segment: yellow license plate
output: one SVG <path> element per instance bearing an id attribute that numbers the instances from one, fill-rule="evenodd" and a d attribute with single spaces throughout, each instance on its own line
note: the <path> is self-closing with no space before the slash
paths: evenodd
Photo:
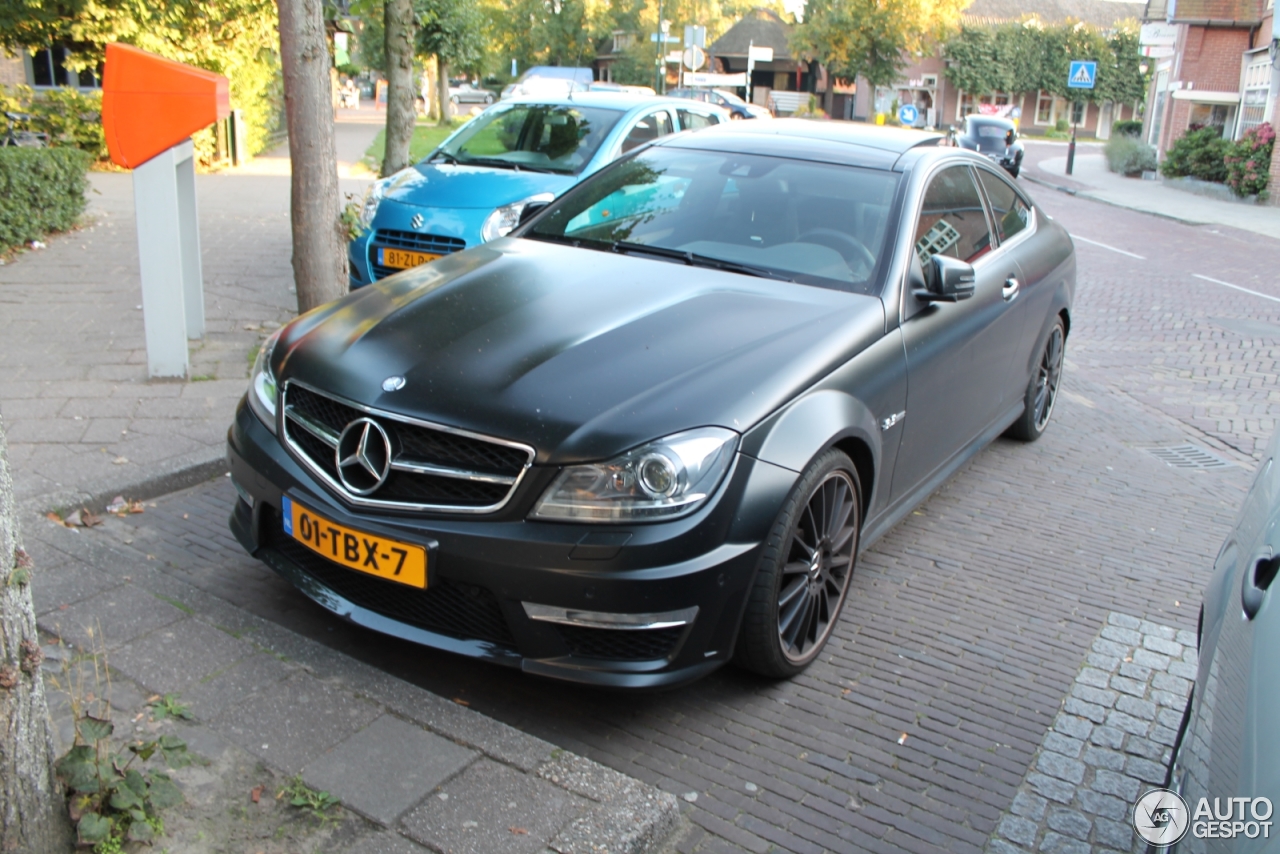
<path id="1" fill-rule="evenodd" d="M 379 248 L 380 264 L 383 266 L 398 269 L 407 269 L 427 263 L 442 256 L 437 254 L 386 248 Z"/>
<path id="2" fill-rule="evenodd" d="M 283 524 L 286 533 L 315 552 L 341 565 L 391 581 L 419 588 L 426 588 L 427 556 L 424 547 L 358 531 L 331 521 L 283 496 Z"/>

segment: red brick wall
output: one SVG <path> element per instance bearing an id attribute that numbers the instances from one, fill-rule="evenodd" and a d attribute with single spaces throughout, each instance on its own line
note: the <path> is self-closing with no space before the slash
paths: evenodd
<path id="1" fill-rule="evenodd" d="M 1194 26 L 1188 27 L 1178 77 L 1183 83 L 1195 83 L 1193 88 L 1219 91 L 1237 91 L 1239 86 L 1242 53 L 1250 48 L 1248 29 L 1209 28 Z"/>

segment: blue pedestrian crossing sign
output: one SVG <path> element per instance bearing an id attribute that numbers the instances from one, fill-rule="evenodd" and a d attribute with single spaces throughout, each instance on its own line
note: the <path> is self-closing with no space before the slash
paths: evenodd
<path id="1" fill-rule="evenodd" d="M 898 118 L 901 123 L 905 125 L 912 125 L 918 120 L 919 116 L 918 108 L 910 104 L 904 104 L 900 106 L 898 113 Z"/>
<path id="2" fill-rule="evenodd" d="M 1072 60 L 1070 64 L 1068 83 L 1068 88 L 1093 89 L 1095 85 L 1097 65 L 1095 61 Z"/>

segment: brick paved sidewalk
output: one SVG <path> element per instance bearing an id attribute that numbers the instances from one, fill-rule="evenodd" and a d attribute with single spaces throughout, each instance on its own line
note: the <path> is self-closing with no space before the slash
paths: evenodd
<path id="1" fill-rule="evenodd" d="M 1221 225 L 1280 239 L 1280 207 L 1240 203 L 1209 198 L 1164 185 L 1163 181 L 1128 178 L 1109 172 L 1100 145 L 1090 144 L 1078 146 L 1071 177 L 1065 174 L 1066 154 L 1065 145 L 1027 142 L 1023 177 L 1042 184 L 1067 190 L 1077 196 L 1194 225 Z"/>
<path id="2" fill-rule="evenodd" d="M 120 731 L 144 731 L 147 695 L 174 694 L 195 716 L 176 730 L 214 772 L 199 765 L 174 773 L 193 801 L 230 768 L 262 766 L 279 781 L 299 774 L 306 786 L 331 793 L 357 816 L 323 846 L 325 851 L 410 854 L 430 850 L 462 852 L 612 852 L 634 854 L 654 850 L 667 840 L 680 822 L 676 797 L 365 665 L 202 591 L 131 554 L 75 530 L 49 527 L 33 531 L 34 591 L 40 631 L 62 641 L 48 647 L 52 657 L 66 660 L 68 647 L 111 668 L 106 688 Z M 74 742 L 69 678 L 49 695 L 61 754 Z M 203 851 L 188 809 L 177 816 L 164 843 L 169 850 Z M 247 808 L 248 785 L 241 791 L 227 791 L 204 812 Z"/>
<path id="3" fill-rule="evenodd" d="M 93 173 L 86 228 L 48 239 L 48 249 L 28 251 L 0 268 L 0 412 L 5 416 L 18 501 L 46 508 L 105 502 L 122 491 L 156 494 L 193 483 L 221 468 L 226 430 L 246 383 L 252 356 L 265 334 L 297 313 L 292 282 L 288 170 L 283 175 L 214 174 L 197 176 L 207 331 L 204 340 L 191 342 L 191 378 L 187 381 L 152 381 L 147 377 L 131 175 L 120 173 Z M 343 155 L 361 152 L 377 131 L 377 124 L 351 123 L 338 127 Z M 367 180 L 342 180 L 343 192 L 362 193 Z"/>

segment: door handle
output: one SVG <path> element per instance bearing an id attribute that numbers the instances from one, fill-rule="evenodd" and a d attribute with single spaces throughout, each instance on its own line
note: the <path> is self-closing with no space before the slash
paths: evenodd
<path id="1" fill-rule="evenodd" d="M 1011 276 L 1006 279 L 1002 289 L 1002 298 L 1006 301 L 1010 301 L 1016 297 L 1020 289 L 1020 283 L 1016 277 Z"/>
<path id="2" fill-rule="evenodd" d="M 1266 593 L 1280 569 L 1280 557 L 1261 557 L 1256 559 L 1245 569 L 1241 593 L 1242 609 L 1247 619 L 1253 619 L 1262 606 Z"/>

